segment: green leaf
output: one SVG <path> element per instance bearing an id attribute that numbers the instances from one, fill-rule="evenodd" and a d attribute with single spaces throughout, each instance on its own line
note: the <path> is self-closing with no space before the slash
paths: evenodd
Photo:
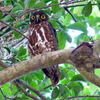
<path id="1" fill-rule="evenodd" d="M 72 41 L 72 39 L 70 35 L 66 33 L 66 35 L 67 41 L 71 43 Z"/>
<path id="2" fill-rule="evenodd" d="M 18 2 L 18 6 L 17 4 L 11 11 L 11 14 L 18 14 L 22 13 L 23 9 L 24 10 L 22 6 L 22 4 L 21 6 Z"/>
<path id="3" fill-rule="evenodd" d="M 51 19 L 50 21 L 54 28 L 55 29 L 59 29 L 60 27 L 60 26 L 55 19 Z"/>
<path id="4" fill-rule="evenodd" d="M 42 7 L 46 5 L 43 0 L 42 1 L 36 2 L 34 6 L 34 8 L 37 8 Z"/>
<path id="5" fill-rule="evenodd" d="M 85 100 L 100 100 L 95 97 L 87 97 L 87 99 Z"/>
<path id="6" fill-rule="evenodd" d="M 0 19 L 4 18 L 3 17 L 3 13 L 0 12 Z"/>
<path id="7" fill-rule="evenodd" d="M 59 95 L 59 89 L 56 87 L 55 87 L 52 92 L 52 98 L 57 98 Z"/>
<path id="8" fill-rule="evenodd" d="M 36 0 L 25 0 L 24 5 L 25 5 L 25 9 L 34 8 L 34 7 L 36 4 Z"/>
<path id="9" fill-rule="evenodd" d="M 12 0 L 4 0 L 4 4 L 7 6 L 11 5 L 12 4 Z"/>
<path id="10" fill-rule="evenodd" d="M 80 22 L 76 22 L 78 23 L 71 24 L 66 28 L 70 29 L 73 29 L 81 31 L 85 33 L 88 33 L 86 23 Z"/>
<path id="11" fill-rule="evenodd" d="M 22 35 L 15 31 L 13 33 L 15 38 L 18 39 L 22 37 Z"/>
<path id="12" fill-rule="evenodd" d="M 69 25 L 71 20 L 72 20 L 72 17 L 68 14 L 67 13 L 64 17 L 63 19 L 62 17 L 63 23 L 65 26 Z"/>
<path id="13" fill-rule="evenodd" d="M 61 71 L 62 75 L 61 73 L 61 79 L 60 77 L 61 80 L 65 78 L 66 74 L 66 72 L 62 70 Z"/>
<path id="14" fill-rule="evenodd" d="M 60 92 L 60 96 L 64 97 L 65 95 L 67 97 L 70 93 L 70 89 L 64 85 L 60 84 L 58 85 Z"/>
<path id="15" fill-rule="evenodd" d="M 21 46 L 18 51 L 18 55 L 17 53 L 18 56 L 22 56 L 26 54 L 27 52 L 26 48 L 23 46 Z"/>
<path id="16" fill-rule="evenodd" d="M 82 13 L 83 15 L 87 17 L 92 13 L 92 6 L 91 1 L 83 8 Z"/>
<path id="17" fill-rule="evenodd" d="M 72 81 L 82 81 L 86 82 L 87 81 L 83 78 L 85 77 L 81 77 L 83 76 L 79 74 L 75 75 L 71 80 Z"/>
<path id="18" fill-rule="evenodd" d="M 27 50 L 28 49 L 24 48 L 24 46 L 21 46 L 17 52 L 17 54 L 15 58 L 21 60 L 22 61 L 26 59 L 28 55 L 27 54 Z"/>
<path id="19" fill-rule="evenodd" d="M 100 0 L 97 0 L 99 11 L 100 9 Z"/>
<path id="20" fill-rule="evenodd" d="M 100 34 L 96 34 L 94 38 L 94 40 L 100 40 Z"/>
<path id="21" fill-rule="evenodd" d="M 83 86 L 80 82 L 70 82 L 67 86 L 74 91 L 76 96 L 79 96 L 77 95 L 81 92 L 79 91 L 82 91 L 84 87 Z"/>
<path id="22" fill-rule="evenodd" d="M 67 73 L 67 74 L 70 79 L 75 76 L 75 72 L 74 71 L 70 71 L 68 72 Z"/>
<path id="23" fill-rule="evenodd" d="M 90 41 L 90 37 L 84 33 L 81 34 L 75 38 L 77 45 L 81 44 L 83 42 L 89 42 Z"/>
<path id="24" fill-rule="evenodd" d="M 34 76 L 35 74 L 36 76 L 39 80 L 44 80 L 44 76 L 43 72 L 39 70 L 40 71 L 34 72 Z"/>
<path id="25" fill-rule="evenodd" d="M 21 0 L 19 0 L 18 2 L 24 9 L 25 7 L 25 5 L 23 1 Z"/>
<path id="26" fill-rule="evenodd" d="M 11 25 L 14 20 L 15 19 L 10 16 L 6 16 L 2 18 L 4 21 L 9 22 L 9 25 L 11 22 Z"/>
<path id="27" fill-rule="evenodd" d="M 0 71 L 5 69 L 0 65 Z"/>
<path id="28" fill-rule="evenodd" d="M 63 49 L 65 46 L 66 45 L 66 41 L 71 42 L 72 40 L 70 36 L 64 31 L 59 32 L 57 33 L 58 41 L 58 47 L 59 49 Z"/>
<path id="29" fill-rule="evenodd" d="M 53 13 L 55 13 L 59 12 L 60 8 L 59 6 L 53 6 L 52 9 Z M 52 4 L 58 4 L 58 1 L 56 0 L 52 0 Z"/>
<path id="30" fill-rule="evenodd" d="M 6 96 L 10 97 L 8 96 L 12 96 L 17 92 L 19 91 L 17 90 L 16 86 L 12 85 L 7 83 L 8 84 L 6 84 L 2 86 L 2 90 L 4 93 L 5 95 L 6 93 Z"/>

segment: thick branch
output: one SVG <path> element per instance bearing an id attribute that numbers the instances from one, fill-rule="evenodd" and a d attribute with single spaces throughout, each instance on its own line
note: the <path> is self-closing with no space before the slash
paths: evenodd
<path id="1" fill-rule="evenodd" d="M 72 63 L 71 62 L 69 59 L 69 55 L 70 57 L 71 50 L 58 50 L 60 51 L 51 52 L 44 54 L 36 56 L 33 58 L 29 60 L 25 61 L 19 63 L 14 65 L 11 67 L 5 69 L 0 72 L 0 85 L 3 85 L 5 83 L 15 79 L 29 72 L 30 72 L 43 68 L 48 67 L 54 65 L 60 64 L 61 63 L 68 62 Z"/>
<path id="2" fill-rule="evenodd" d="M 65 50 L 60 50 L 53 52 L 51 52 L 44 54 L 36 56 L 33 58 L 29 60 L 24 61 L 14 65 L 11 67 L 7 68 L 0 72 L 0 85 L 3 85 L 5 83 L 15 79 L 29 72 L 38 70 L 39 69 L 45 68 L 50 66 L 63 63 L 67 62 L 68 63 L 72 63 L 70 59 L 70 55 L 72 51 L 72 49 L 69 49 Z M 91 73 L 86 71 L 84 68 L 84 67 L 82 68 L 77 68 L 86 78 L 87 79 L 91 82 L 98 86 L 100 86 L 100 78 L 97 76 Z"/>
<path id="3" fill-rule="evenodd" d="M 0 62 L 0 66 L 4 68 L 8 68 L 8 66 L 1 61 Z"/>
<path id="4" fill-rule="evenodd" d="M 99 83 L 100 79 L 100 78 L 94 74 L 92 73 L 87 72 L 85 68 L 83 67 L 81 68 L 77 68 L 78 71 L 84 76 L 85 76 L 86 79 L 91 82 L 100 87 L 100 81 Z"/>

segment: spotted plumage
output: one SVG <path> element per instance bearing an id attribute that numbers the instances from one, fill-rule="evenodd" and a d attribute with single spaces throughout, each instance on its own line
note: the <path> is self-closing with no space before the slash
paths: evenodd
<path id="1" fill-rule="evenodd" d="M 47 16 L 44 12 L 38 11 L 31 14 L 33 15 L 30 17 L 30 21 L 31 23 L 29 29 L 29 38 L 28 43 L 29 41 L 28 45 L 31 55 L 34 56 L 48 52 L 51 52 L 57 50 L 57 46 L 58 44 L 56 35 L 56 31 L 53 28 L 50 22 L 48 22 L 48 14 Z M 60 72 L 58 68 L 58 65 L 54 65 L 56 66 L 50 66 L 52 67 L 42 69 L 43 71 L 46 75 L 48 77 L 51 79 L 53 85 L 55 86 L 59 81 L 60 76 Z"/>

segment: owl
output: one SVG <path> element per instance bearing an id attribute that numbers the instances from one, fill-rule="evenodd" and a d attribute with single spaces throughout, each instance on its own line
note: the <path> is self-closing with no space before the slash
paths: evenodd
<path id="1" fill-rule="evenodd" d="M 35 55 L 43 54 L 47 52 L 49 52 L 56 51 L 57 49 L 58 44 L 57 39 L 56 32 L 49 21 L 47 20 L 49 19 L 48 15 L 41 11 L 35 11 L 37 12 L 33 12 L 30 17 L 30 24 L 28 32 L 28 44 L 29 52 L 30 52 L 32 56 L 37 56 Z M 42 70 L 48 78 L 50 78 L 51 81 L 53 86 L 54 86 L 59 82 L 60 76 L 60 72 L 58 68 L 58 65 L 53 65 L 55 66 L 52 66 L 48 68 L 43 68 Z"/>

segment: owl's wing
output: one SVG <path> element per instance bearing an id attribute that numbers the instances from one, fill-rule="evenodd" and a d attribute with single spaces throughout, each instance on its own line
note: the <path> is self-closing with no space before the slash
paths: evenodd
<path id="1" fill-rule="evenodd" d="M 52 67 L 42 69 L 44 73 L 45 73 L 47 77 L 49 77 L 52 82 L 53 87 L 54 86 L 59 82 L 61 74 L 59 70 L 58 65 L 53 65 L 55 66 L 50 66 Z M 58 47 L 58 42 L 56 30 L 54 29 L 51 23 L 49 23 L 49 30 L 50 28 L 52 35 L 53 33 L 54 38 L 54 42 L 55 40 L 54 45 L 56 51 Z M 53 51 L 54 51 L 54 50 L 53 49 Z"/>
<path id="2" fill-rule="evenodd" d="M 49 26 L 50 30 L 52 30 L 53 35 L 54 33 L 56 43 L 55 47 L 57 50 L 58 46 L 58 41 L 57 34 L 56 30 L 55 30 L 50 22 L 49 21 Z"/>

